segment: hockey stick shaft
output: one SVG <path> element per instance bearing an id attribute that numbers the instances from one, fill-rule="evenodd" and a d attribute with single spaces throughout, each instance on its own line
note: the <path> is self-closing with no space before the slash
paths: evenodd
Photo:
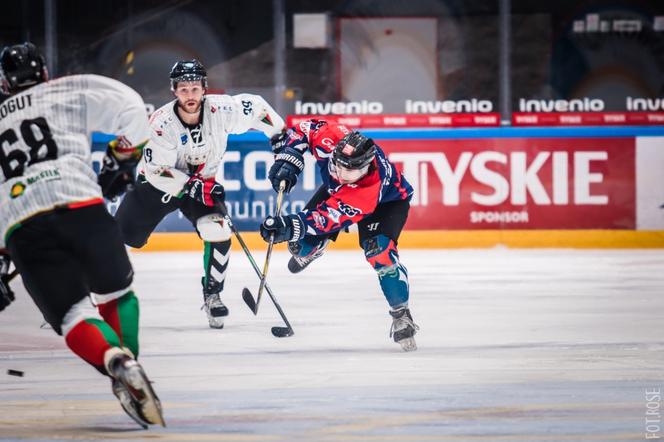
<path id="1" fill-rule="evenodd" d="M 14 279 L 19 274 L 18 269 L 15 268 L 14 270 L 7 275 L 6 283 L 7 281 L 7 283 Z"/>
<path id="2" fill-rule="evenodd" d="M 257 314 L 263 290 L 265 286 L 269 265 L 270 260 L 274 243 L 274 233 L 272 233 L 270 237 L 261 279 L 257 295 L 256 300 L 255 314 Z M 280 216 L 283 199 L 285 191 L 286 182 L 287 181 L 283 180 L 280 182 L 276 205 L 275 216 L 276 217 Z"/>
<path id="3" fill-rule="evenodd" d="M 240 245 L 252 266 L 258 277 L 262 278 L 263 276 L 258 266 L 246 244 L 231 219 L 226 209 L 225 204 L 221 203 L 219 207 L 224 218 L 228 224 L 232 232 L 237 239 Z M 266 284 L 265 288 L 280 316 L 288 328 L 292 331 L 292 328 L 286 316 L 269 286 Z"/>

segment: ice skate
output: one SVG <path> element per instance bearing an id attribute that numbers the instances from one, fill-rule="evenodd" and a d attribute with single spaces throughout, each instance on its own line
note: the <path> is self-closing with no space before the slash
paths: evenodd
<path id="1" fill-rule="evenodd" d="M 414 336 L 420 328 L 414 322 L 408 308 L 403 306 L 389 311 L 393 321 L 390 332 L 390 337 L 392 337 L 396 343 L 400 344 L 403 350 L 408 352 L 418 350 Z"/>
<path id="2" fill-rule="evenodd" d="M 149 423 L 143 416 L 140 410 L 138 402 L 134 401 L 126 387 L 117 379 L 112 379 L 112 389 L 113 393 L 118 399 L 123 409 L 127 415 L 144 429 L 148 428 Z"/>
<path id="3" fill-rule="evenodd" d="M 165 427 L 160 401 L 152 388 L 148 379 L 139 363 L 128 352 L 118 348 L 112 348 L 105 354 L 105 365 L 107 372 L 113 377 L 113 392 L 119 400 L 125 412 L 140 425 L 144 428 L 149 424 L 159 424 Z"/>
<path id="4" fill-rule="evenodd" d="M 229 310 L 220 299 L 220 293 L 223 289 L 223 281 L 221 282 L 217 281 L 214 277 L 210 276 L 206 279 L 204 276 L 201 280 L 203 288 L 204 303 L 201 309 L 206 312 L 210 328 L 222 329 L 224 326 L 224 320 L 229 314 Z"/>
<path id="5" fill-rule="evenodd" d="M 206 312 L 210 328 L 222 329 L 224 326 L 224 319 L 228 316 L 229 312 L 228 308 L 223 303 L 220 299 L 219 293 L 212 293 L 205 296 L 203 308 Z"/>
<path id="6" fill-rule="evenodd" d="M 315 260 L 321 256 L 322 256 L 330 240 L 326 240 L 317 245 L 308 253 L 304 256 L 299 255 L 303 246 L 302 244 L 295 242 L 288 243 L 288 248 L 292 256 L 289 260 L 288 264 L 288 268 L 291 273 L 298 273 L 303 270 Z"/>

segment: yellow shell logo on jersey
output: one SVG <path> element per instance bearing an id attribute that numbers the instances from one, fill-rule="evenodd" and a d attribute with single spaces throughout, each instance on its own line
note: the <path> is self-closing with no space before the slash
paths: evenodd
<path id="1" fill-rule="evenodd" d="M 12 199 L 16 198 L 20 196 L 24 193 L 26 186 L 26 185 L 21 182 L 17 182 L 11 187 L 10 191 L 10 195 Z"/>

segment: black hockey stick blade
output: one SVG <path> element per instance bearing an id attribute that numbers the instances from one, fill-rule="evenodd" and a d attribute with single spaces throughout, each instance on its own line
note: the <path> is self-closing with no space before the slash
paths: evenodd
<path id="1" fill-rule="evenodd" d="M 256 316 L 257 314 L 256 303 L 250 291 L 245 287 L 242 292 L 242 297 L 245 303 Z"/>
<path id="2" fill-rule="evenodd" d="M 289 327 L 285 327 L 275 326 L 271 328 L 272 335 L 279 338 L 289 337 L 294 335 L 294 331 Z"/>

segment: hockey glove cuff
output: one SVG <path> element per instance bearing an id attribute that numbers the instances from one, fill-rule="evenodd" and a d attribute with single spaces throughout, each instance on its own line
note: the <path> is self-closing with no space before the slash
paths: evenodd
<path id="1" fill-rule="evenodd" d="M 293 242 L 297 241 L 304 236 L 304 227 L 300 218 L 296 215 L 286 215 L 288 216 L 267 217 L 261 225 L 260 230 L 261 237 L 267 242 L 269 242 L 272 235 L 274 235 L 274 243 L 280 243 L 286 241 Z"/>
<path id="2" fill-rule="evenodd" d="M 129 160 L 133 160 L 137 162 L 141 159 L 144 147 L 147 143 L 147 140 L 137 145 L 133 145 L 123 136 L 119 136 L 118 138 L 108 143 L 107 154 L 111 155 L 116 159 L 122 162 Z"/>
<path id="3" fill-rule="evenodd" d="M 285 146 L 288 139 L 288 131 L 285 130 L 275 135 L 270 138 L 270 143 L 272 151 L 275 155 L 282 152 Z"/>

